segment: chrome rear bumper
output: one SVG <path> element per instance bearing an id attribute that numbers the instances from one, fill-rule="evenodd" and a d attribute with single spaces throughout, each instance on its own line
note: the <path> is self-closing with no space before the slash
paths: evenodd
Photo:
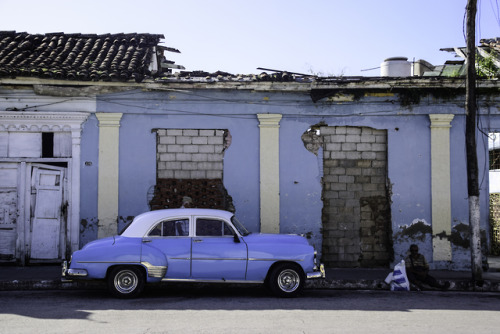
<path id="1" fill-rule="evenodd" d="M 78 269 L 68 268 L 68 264 L 67 261 L 63 261 L 62 266 L 62 277 L 68 279 L 66 278 L 80 277 L 84 277 L 88 276 L 87 270 L 83 269 Z"/>
<path id="2" fill-rule="evenodd" d="M 310 273 L 307 273 L 307 279 L 316 279 L 323 278 L 323 280 L 326 276 L 325 270 L 323 264 L 320 264 L 319 269 L 319 271 L 315 271 Z"/>

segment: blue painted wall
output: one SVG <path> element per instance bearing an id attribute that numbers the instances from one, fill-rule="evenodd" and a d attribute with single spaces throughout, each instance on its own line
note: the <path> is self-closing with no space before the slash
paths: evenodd
<path id="1" fill-rule="evenodd" d="M 312 124 L 306 120 L 285 117 L 280 124 L 280 233 L 305 234 L 317 251 L 321 251 L 322 236 L 321 232 L 322 224 L 321 217 L 323 204 L 321 199 L 322 191 L 321 183 L 322 171 L 322 159 L 305 149 L 301 138 L 302 134 L 309 129 Z"/>
<path id="2" fill-rule="evenodd" d="M 467 224 L 468 216 L 464 138 L 465 126 L 462 107 L 453 103 L 437 106 L 425 101 L 411 108 L 401 108 L 398 103 L 387 103 L 387 97 L 365 97 L 354 103 L 312 102 L 307 93 L 278 93 L 238 91 L 193 90 L 170 92 L 146 92 L 138 91 L 100 96 L 97 101 L 97 112 L 123 112 L 120 130 L 119 228 L 139 213 L 149 210 L 147 203 L 147 192 L 156 183 L 156 135 L 152 129 L 228 129 L 232 136 L 232 142 L 224 157 L 224 183 L 234 202 L 238 217 L 253 232 L 260 231 L 259 212 L 259 140 L 258 113 L 276 113 L 284 115 L 280 124 L 280 233 L 304 233 L 310 237 L 310 241 L 317 249 L 321 250 L 321 210 L 323 206 L 321 196 L 322 160 L 304 148 L 301 136 L 312 125 L 321 121 L 330 126 L 364 126 L 387 131 L 388 145 L 388 177 L 391 183 L 392 221 L 395 261 L 405 256 L 410 243 L 417 242 L 428 259 L 432 259 L 432 236 L 424 230 L 420 236 L 409 237 L 400 233 L 404 227 L 420 222 L 431 225 L 430 124 L 428 113 L 456 113 L 451 129 L 452 225 Z M 81 219 L 86 225 L 81 234 L 81 245 L 96 238 L 97 196 L 98 130 L 96 117 L 91 117 L 84 126 L 82 140 L 82 168 Z M 482 182 L 481 213 L 482 229 L 488 230 L 487 172 Z M 457 268 L 466 267 L 471 260 L 466 250 L 454 246 L 453 260 Z M 487 167 L 486 160 L 487 149 L 478 147 L 481 180 Z M 500 129 L 500 119 L 496 118 L 487 123 L 487 127 Z M 86 161 L 92 162 L 91 166 L 84 166 Z"/>
<path id="3" fill-rule="evenodd" d="M 98 225 L 97 213 L 98 201 L 98 146 L 99 134 L 98 121 L 94 115 L 91 115 L 83 126 L 81 141 L 81 161 L 80 176 L 81 180 L 80 193 L 80 247 L 93 240 L 97 239 Z"/>

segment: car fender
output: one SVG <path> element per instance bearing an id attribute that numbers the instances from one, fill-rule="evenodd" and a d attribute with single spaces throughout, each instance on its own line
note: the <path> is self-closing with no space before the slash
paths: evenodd
<path id="1" fill-rule="evenodd" d="M 71 269 L 83 269 L 87 271 L 86 279 L 105 279 L 109 268 L 116 265 L 125 265 L 129 264 L 136 265 L 140 265 L 141 244 L 141 240 L 137 238 L 113 237 L 109 237 L 91 242 L 80 250 L 73 253 L 70 265 Z"/>
<path id="2" fill-rule="evenodd" d="M 141 264 L 147 269 L 148 277 L 148 282 L 156 282 L 161 280 L 165 275 L 168 267 L 168 263 L 167 256 L 159 249 L 151 245 L 146 242 L 143 242 L 141 256 Z"/>

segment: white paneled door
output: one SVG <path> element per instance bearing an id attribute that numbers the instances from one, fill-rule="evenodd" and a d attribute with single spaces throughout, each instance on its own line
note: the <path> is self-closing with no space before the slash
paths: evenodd
<path id="1" fill-rule="evenodd" d="M 39 165 L 32 168 L 31 191 L 31 247 L 30 256 L 31 260 L 53 260 L 61 258 L 61 242 L 64 242 L 63 219 L 64 199 L 63 192 L 65 181 L 65 174 L 66 168 Z"/>

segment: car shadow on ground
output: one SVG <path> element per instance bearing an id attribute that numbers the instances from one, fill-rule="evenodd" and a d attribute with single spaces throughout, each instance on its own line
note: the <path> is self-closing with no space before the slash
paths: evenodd
<path id="1" fill-rule="evenodd" d="M 305 290 L 302 295 L 296 298 L 279 298 L 272 296 L 264 287 L 244 287 L 221 285 L 212 286 L 185 284 L 164 286 L 150 286 L 137 299 L 115 299 L 104 289 L 53 291 L 8 291 L 0 292 L 0 316 L 10 314 L 41 319 L 88 319 L 93 313 L 109 310 L 132 311 L 211 311 L 215 310 L 230 311 L 240 310 L 263 311 L 288 310 L 321 311 L 384 311 L 411 312 L 418 310 L 500 311 L 500 294 L 490 293 L 446 292 L 407 292 L 328 290 Z"/>

